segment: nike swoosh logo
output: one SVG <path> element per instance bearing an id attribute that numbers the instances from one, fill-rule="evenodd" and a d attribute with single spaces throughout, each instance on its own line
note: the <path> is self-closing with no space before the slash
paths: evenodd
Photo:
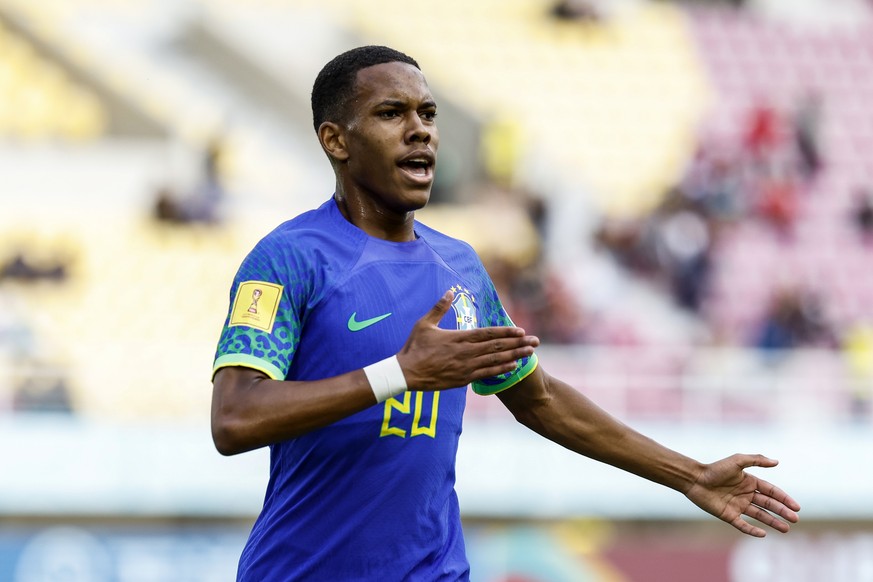
<path id="1" fill-rule="evenodd" d="M 348 321 L 348 329 L 353 332 L 357 332 L 383 320 L 392 315 L 392 313 L 388 313 L 375 317 L 357 322 L 356 317 L 357 313 L 355 311 L 350 317 Z"/>

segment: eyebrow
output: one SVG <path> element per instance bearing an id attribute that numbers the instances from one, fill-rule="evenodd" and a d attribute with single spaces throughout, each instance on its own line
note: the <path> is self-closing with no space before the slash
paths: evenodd
<path id="1" fill-rule="evenodd" d="M 387 99 L 377 104 L 377 107 L 389 107 L 402 108 L 407 106 L 407 102 L 405 101 L 393 99 Z M 436 108 L 437 106 L 434 100 L 428 99 L 421 104 L 417 109 Z"/>

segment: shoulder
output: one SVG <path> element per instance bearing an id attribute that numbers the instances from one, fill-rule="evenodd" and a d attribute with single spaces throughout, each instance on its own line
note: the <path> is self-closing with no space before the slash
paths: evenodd
<path id="1" fill-rule="evenodd" d="M 415 225 L 415 230 L 419 237 L 425 240 L 431 248 L 445 258 L 452 257 L 461 257 L 478 261 L 479 259 L 478 255 L 471 245 L 465 241 L 448 235 L 428 226 L 425 224 L 416 220 Z"/>
<path id="2" fill-rule="evenodd" d="M 330 200 L 317 209 L 310 210 L 280 224 L 265 236 L 256 244 L 254 252 L 276 258 L 292 258 L 296 259 L 317 258 L 319 262 L 348 259 L 361 247 L 361 241 L 347 232 L 341 232 L 336 223 L 336 216 L 331 207 L 334 201 Z"/>
<path id="3" fill-rule="evenodd" d="M 472 245 L 465 241 L 448 235 L 421 223 L 416 222 L 416 231 L 451 270 L 455 272 L 473 288 L 480 290 L 491 288 L 492 284 L 486 269 L 479 255 Z"/>
<path id="4" fill-rule="evenodd" d="M 323 206 L 302 213 L 278 225 L 262 239 L 261 243 L 272 243 L 276 244 L 289 241 L 306 241 L 326 237 L 331 230 L 329 211 Z"/>

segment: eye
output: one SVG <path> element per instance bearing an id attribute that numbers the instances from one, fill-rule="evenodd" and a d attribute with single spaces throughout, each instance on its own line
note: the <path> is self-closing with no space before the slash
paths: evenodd
<path id="1" fill-rule="evenodd" d="M 378 113 L 379 117 L 385 119 L 389 119 L 396 118 L 399 114 L 399 112 L 395 110 L 386 110 Z"/>
<path id="2" fill-rule="evenodd" d="M 437 116 L 437 112 L 434 110 L 430 111 L 425 111 L 420 114 L 422 118 L 428 121 L 434 121 Z"/>

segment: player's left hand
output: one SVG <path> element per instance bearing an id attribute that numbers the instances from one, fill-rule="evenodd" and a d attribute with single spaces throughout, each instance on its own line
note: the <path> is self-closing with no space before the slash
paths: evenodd
<path id="1" fill-rule="evenodd" d="M 744 471 L 748 467 L 772 467 L 777 465 L 778 461 L 759 455 L 736 454 L 711 464 L 705 465 L 697 480 L 685 494 L 694 503 L 709 513 L 730 524 L 743 533 L 756 537 L 763 537 L 767 534 L 763 528 L 755 526 L 744 519 L 744 515 L 754 519 L 782 533 L 788 532 L 791 524 L 800 520 L 796 512 L 800 510 L 799 504 L 779 488 Z"/>

